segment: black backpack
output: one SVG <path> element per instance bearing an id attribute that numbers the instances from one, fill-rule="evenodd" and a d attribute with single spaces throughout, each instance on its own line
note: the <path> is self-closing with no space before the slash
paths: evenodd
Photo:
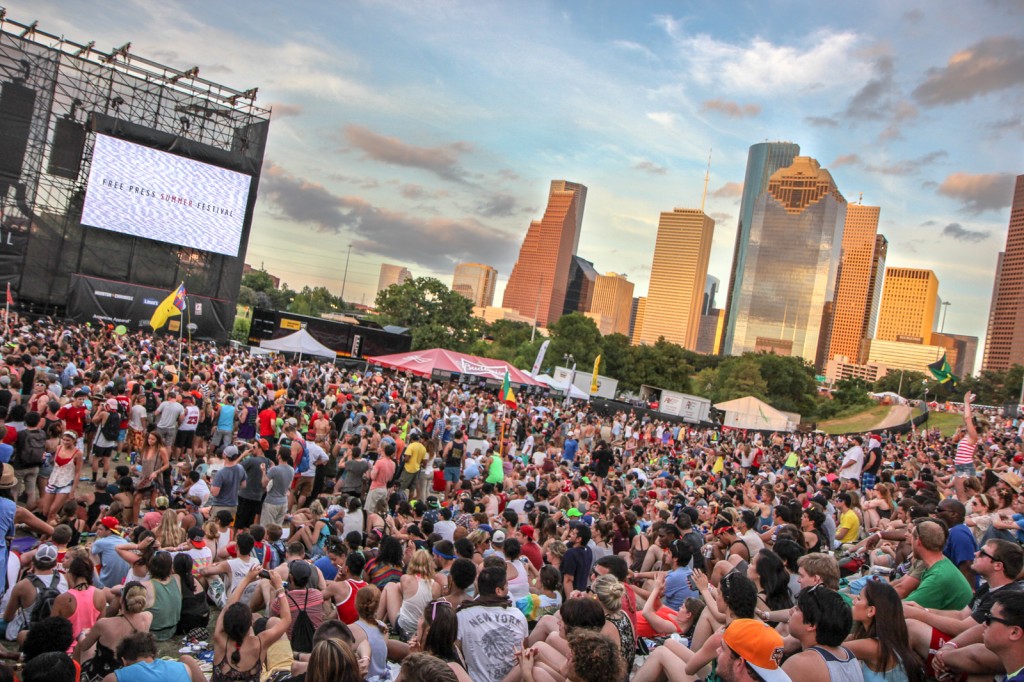
<path id="1" fill-rule="evenodd" d="M 303 653 L 311 653 L 313 646 L 313 637 L 315 632 L 315 628 L 311 619 L 306 610 L 300 609 L 297 603 L 290 594 L 285 593 L 288 599 L 297 611 L 292 628 L 291 645 L 293 651 Z M 305 603 L 308 604 L 308 595 L 309 591 L 307 588 Z"/>
<path id="2" fill-rule="evenodd" d="M 108 411 L 108 416 L 101 428 L 101 433 L 107 441 L 117 442 L 119 436 L 121 419 L 120 410 L 115 411 Z"/>
<path id="3" fill-rule="evenodd" d="M 24 467 L 30 467 L 39 466 L 43 463 L 45 455 L 46 433 L 41 429 L 30 429 L 22 432 L 19 436 L 17 443 L 18 447 L 18 451 L 16 459 L 18 464 Z"/>
<path id="4" fill-rule="evenodd" d="M 30 614 L 29 624 L 33 625 L 46 618 L 50 617 L 55 599 L 60 595 L 58 588 L 60 579 L 60 575 L 55 572 L 52 577 L 49 587 L 37 576 L 33 574 L 30 578 L 31 582 L 37 588 L 37 595 Z"/>
<path id="5" fill-rule="evenodd" d="M 146 411 L 149 413 L 152 413 L 156 411 L 158 407 L 158 402 L 157 397 L 153 391 L 149 391 L 145 393 L 144 403 Z"/>

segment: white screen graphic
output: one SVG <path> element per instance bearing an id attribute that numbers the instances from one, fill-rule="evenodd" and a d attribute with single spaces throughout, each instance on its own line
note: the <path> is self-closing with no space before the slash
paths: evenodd
<path id="1" fill-rule="evenodd" d="M 82 224 L 130 235 L 237 257 L 251 180 L 250 176 L 104 135 L 97 134 L 82 217 Z"/>

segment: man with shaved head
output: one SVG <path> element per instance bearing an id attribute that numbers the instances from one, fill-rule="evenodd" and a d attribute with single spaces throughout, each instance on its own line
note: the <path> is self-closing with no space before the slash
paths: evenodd
<path id="1" fill-rule="evenodd" d="M 952 498 L 943 500 L 938 504 L 935 515 L 949 527 L 948 537 L 943 549 L 943 553 L 953 564 L 957 566 L 972 587 L 976 587 L 976 575 L 971 567 L 978 548 L 973 533 L 964 523 L 966 512 L 964 505 L 958 500 Z"/>

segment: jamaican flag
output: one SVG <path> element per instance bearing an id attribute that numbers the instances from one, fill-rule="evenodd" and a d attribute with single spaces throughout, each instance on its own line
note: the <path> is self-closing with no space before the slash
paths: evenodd
<path id="1" fill-rule="evenodd" d="M 935 362 L 928 365 L 930 372 L 939 383 L 944 383 L 948 382 L 954 387 L 958 378 L 952 374 L 952 369 L 949 364 L 945 352 L 940 359 Z"/>

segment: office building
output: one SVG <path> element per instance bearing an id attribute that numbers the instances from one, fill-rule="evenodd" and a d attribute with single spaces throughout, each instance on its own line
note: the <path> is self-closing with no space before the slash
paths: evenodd
<path id="1" fill-rule="evenodd" d="M 715 222 L 700 209 L 678 209 L 660 214 L 643 325 L 637 338 L 641 344 L 655 344 L 661 336 L 667 341 L 691 350 L 696 347 Z"/>
<path id="2" fill-rule="evenodd" d="M 585 313 L 590 309 L 594 293 L 594 288 L 599 275 L 592 262 L 586 260 L 578 256 L 573 256 L 571 260 L 567 287 L 561 314 L 566 315 L 576 312 Z"/>
<path id="3" fill-rule="evenodd" d="M 843 355 L 837 355 L 827 361 L 824 375 L 831 384 L 846 379 L 860 379 L 872 385 L 887 374 L 888 369 L 885 365 L 873 362 L 859 365 L 855 360 Z"/>
<path id="4" fill-rule="evenodd" d="M 834 305 L 832 309 L 827 360 L 839 354 L 858 361 L 862 341 L 870 336 L 873 291 L 879 260 L 876 250 L 879 207 L 848 203 L 842 239 L 842 250 Z"/>
<path id="5" fill-rule="evenodd" d="M 533 318 L 521 315 L 517 311 L 506 308 L 490 306 L 473 306 L 473 316 L 478 318 L 489 324 L 499 320 L 529 323 L 533 323 Z"/>
<path id="6" fill-rule="evenodd" d="M 697 342 L 694 350 L 699 353 L 706 354 L 715 354 L 721 343 L 721 337 L 724 326 L 724 309 L 712 308 L 706 313 L 701 315 L 700 319 Z"/>
<path id="7" fill-rule="evenodd" d="M 630 337 L 631 341 L 631 345 L 640 345 L 639 335 L 642 328 L 645 315 L 647 301 L 647 297 L 639 297 L 636 299 L 635 312 L 633 319 L 633 327 Z"/>
<path id="8" fill-rule="evenodd" d="M 884 340 L 876 338 L 865 342 L 867 359 L 865 364 L 877 364 L 886 366 L 890 370 L 901 370 L 920 372 L 930 377 L 928 365 L 935 362 L 941 358 L 946 349 L 940 346 L 913 342 Z"/>
<path id="9" fill-rule="evenodd" d="M 1015 364 L 1024 364 L 1024 175 L 1018 175 L 1016 181 L 1012 202 L 1005 250 L 1000 255 L 996 271 L 982 366 L 982 370 L 1005 371 Z"/>
<path id="10" fill-rule="evenodd" d="M 604 275 L 597 275 L 589 312 L 606 318 L 606 322 L 599 323 L 599 329 L 603 323 L 610 332 L 602 331 L 602 334 L 616 333 L 628 336 L 633 297 L 634 285 L 624 275 L 611 272 Z"/>
<path id="11" fill-rule="evenodd" d="M 978 337 L 972 336 L 943 333 L 933 333 L 931 339 L 932 345 L 944 348 L 947 354 L 947 359 L 955 376 L 962 378 L 973 374 L 978 345 Z"/>
<path id="12" fill-rule="evenodd" d="M 811 157 L 797 157 L 791 165 L 772 174 L 766 190 L 756 199 L 743 261 L 735 274 L 737 284 L 727 322 L 725 346 L 733 355 L 762 351 L 801 357 L 819 367 L 824 366 L 823 352 L 827 352 L 828 317 L 834 298 L 846 211 L 846 202 L 828 171 Z"/>
<path id="13" fill-rule="evenodd" d="M 701 309 L 701 315 L 709 314 L 710 310 L 716 308 L 716 298 L 720 285 L 720 280 L 716 277 L 707 274 L 705 285 L 705 289 Z"/>
<path id="14" fill-rule="evenodd" d="M 557 320 L 563 313 L 572 262 L 578 246 L 587 190 L 583 185 L 563 180 L 556 180 L 551 183 L 547 206 L 543 218 L 531 222 L 504 292 L 502 307 L 515 309 L 522 315 L 536 320 L 539 325 L 546 326 Z"/>
<path id="15" fill-rule="evenodd" d="M 725 317 L 725 331 L 719 352 L 726 355 L 733 354 L 732 348 L 736 319 L 732 309 L 741 287 L 746 264 L 755 204 L 766 191 L 770 177 L 779 170 L 791 165 L 800 152 L 799 144 L 787 142 L 766 142 L 752 145 L 749 149 L 741 201 L 731 270 L 726 294 Z"/>
<path id="16" fill-rule="evenodd" d="M 886 269 L 884 286 L 875 338 L 884 341 L 894 341 L 924 344 L 930 344 L 935 324 L 939 282 L 933 270 L 891 267 Z"/>
<path id="17" fill-rule="evenodd" d="M 477 307 L 492 307 L 497 277 L 497 270 L 491 266 L 475 263 L 464 263 L 456 266 L 453 278 L 452 290 L 466 297 Z"/>
<path id="18" fill-rule="evenodd" d="M 393 285 L 398 285 L 403 283 L 412 279 L 412 276 L 409 270 L 403 266 L 383 263 L 380 267 L 380 271 L 377 290 L 378 294 L 382 291 Z"/>

